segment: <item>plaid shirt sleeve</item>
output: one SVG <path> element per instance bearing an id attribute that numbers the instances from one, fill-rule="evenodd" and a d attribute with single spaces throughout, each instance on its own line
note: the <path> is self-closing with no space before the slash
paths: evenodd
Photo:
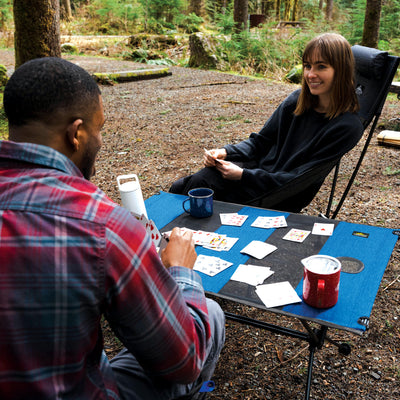
<path id="1" fill-rule="evenodd" d="M 106 227 L 106 254 L 104 260 L 106 279 L 106 308 L 105 315 L 116 334 L 130 352 L 136 357 L 143 367 L 150 375 L 181 383 L 192 383 L 201 372 L 206 357 L 207 349 L 210 344 L 210 328 L 208 320 L 206 301 L 200 278 L 195 272 L 187 268 L 177 266 L 167 269 L 163 266 L 154 246 L 142 225 L 125 210 L 120 207 L 116 207 Z"/>

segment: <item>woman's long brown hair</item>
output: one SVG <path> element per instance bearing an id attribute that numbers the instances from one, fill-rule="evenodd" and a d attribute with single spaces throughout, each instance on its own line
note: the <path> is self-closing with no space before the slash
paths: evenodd
<path id="1" fill-rule="evenodd" d="M 345 112 L 357 112 L 359 109 L 359 105 L 355 90 L 354 76 L 355 68 L 355 62 L 351 47 L 347 40 L 341 35 L 334 33 L 326 33 L 313 38 L 307 45 L 304 51 L 302 59 L 304 68 L 304 64 L 317 60 L 321 60 L 332 66 L 334 70 L 334 75 L 332 87 L 330 94 L 330 104 L 325 116 L 331 119 Z M 295 111 L 295 115 L 300 115 L 306 111 L 317 106 L 318 100 L 318 96 L 312 95 L 306 82 L 303 73 L 302 84 L 302 88 Z"/>

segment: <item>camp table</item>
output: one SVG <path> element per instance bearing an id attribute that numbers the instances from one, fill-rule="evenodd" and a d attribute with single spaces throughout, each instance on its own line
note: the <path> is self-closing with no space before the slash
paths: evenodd
<path id="1" fill-rule="evenodd" d="M 233 264 L 213 277 L 200 273 L 205 291 L 213 295 L 246 305 L 296 318 L 301 322 L 305 330 L 296 330 L 225 312 L 226 318 L 306 341 L 310 344 L 305 399 L 310 397 L 312 370 L 315 350 L 321 347 L 326 340 L 338 346 L 341 353 L 350 354 L 350 347 L 346 344 L 340 344 L 333 341 L 327 335 L 328 328 L 335 328 L 361 335 L 369 326 L 369 319 L 377 292 L 383 275 L 399 235 L 397 230 L 362 224 L 358 224 L 301 214 L 296 214 L 215 201 L 213 216 L 206 218 L 194 218 L 183 210 L 182 203 L 188 196 L 160 192 L 145 201 L 148 217 L 152 219 L 161 232 L 170 231 L 175 226 L 210 232 L 216 232 L 239 239 L 229 252 L 220 252 L 196 246 L 197 254 L 217 256 Z M 274 308 L 266 308 L 256 293 L 254 286 L 240 282 L 229 280 L 239 264 L 253 264 L 269 266 L 275 272 L 265 283 L 288 281 L 302 298 L 303 272 L 302 259 L 315 254 L 329 255 L 341 259 L 342 267 L 340 282 L 339 298 L 336 305 L 327 309 L 312 308 L 303 302 Z M 301 243 L 283 240 L 283 236 L 292 228 L 311 231 L 316 222 L 335 224 L 332 236 L 315 235 L 311 234 Z M 260 261 L 240 252 L 251 240 L 259 240 L 276 246 L 278 249 Z M 273 217 L 282 215 L 286 218 L 287 227 L 275 229 L 263 229 L 250 226 L 258 216 Z M 237 213 L 249 216 L 241 227 L 235 226 L 221 225 L 219 213 Z M 309 322 L 314 323 L 318 328 L 312 327 Z"/>

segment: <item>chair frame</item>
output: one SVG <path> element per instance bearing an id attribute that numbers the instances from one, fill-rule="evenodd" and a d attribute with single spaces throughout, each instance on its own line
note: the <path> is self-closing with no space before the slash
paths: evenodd
<path id="1" fill-rule="evenodd" d="M 327 208 L 326 213 L 321 215 L 327 218 L 335 219 L 341 208 L 354 182 L 374 133 L 378 121 L 381 115 L 382 110 L 388 94 L 390 90 L 390 87 L 400 62 L 400 57 L 388 55 L 381 87 L 383 88 L 376 99 L 373 108 L 376 110 L 368 110 L 366 117 L 361 116 L 362 121 L 365 131 L 372 121 L 372 124 L 357 162 L 352 174 L 342 195 L 333 213 L 331 215 L 331 210 L 340 168 L 340 158 L 336 165 Z M 359 77 L 356 73 L 356 83 L 359 84 Z"/>

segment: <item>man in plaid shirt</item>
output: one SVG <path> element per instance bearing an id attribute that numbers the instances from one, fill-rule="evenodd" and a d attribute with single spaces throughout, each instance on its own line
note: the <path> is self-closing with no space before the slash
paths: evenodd
<path id="1" fill-rule="evenodd" d="M 89 74 L 78 66 L 58 58 L 43 58 L 30 61 L 18 68 L 8 82 L 4 94 L 4 106 L 9 122 L 9 140 L 0 142 L 0 399 L 5 399 L 144 399 L 199 398 L 199 386 L 211 377 L 224 341 L 224 315 L 218 305 L 205 297 L 199 276 L 192 270 L 196 257 L 191 233 L 175 228 L 160 258 L 146 231 L 130 213 L 113 202 L 89 180 L 94 173 L 94 161 L 102 143 L 101 129 L 104 123 L 102 100 L 97 85 Z M 100 322 L 104 315 L 125 349 L 110 361 L 105 357 Z"/>

